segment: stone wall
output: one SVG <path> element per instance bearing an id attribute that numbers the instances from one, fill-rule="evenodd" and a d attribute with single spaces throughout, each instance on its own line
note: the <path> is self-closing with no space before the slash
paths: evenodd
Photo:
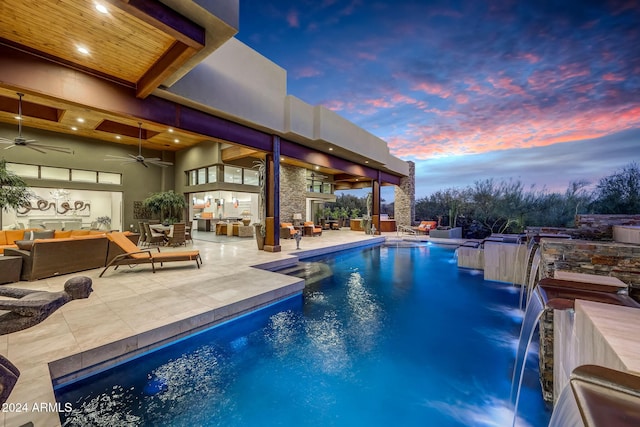
<path id="1" fill-rule="evenodd" d="M 540 227 L 528 226 L 526 230 L 528 234 L 564 234 L 576 239 L 600 241 L 608 241 L 613 240 L 613 225 L 625 225 L 636 226 L 640 225 L 640 215 L 585 215 L 576 215 L 575 220 L 575 228 L 557 227 Z"/>
<path id="2" fill-rule="evenodd" d="M 640 215 L 592 215 L 582 214 L 576 216 L 575 222 L 580 238 L 590 240 L 613 240 L 613 225 L 640 225 Z"/>
<path id="3" fill-rule="evenodd" d="M 304 221 L 306 217 L 306 178 L 305 169 L 285 164 L 280 164 L 280 222 L 293 222 L 293 213 L 301 213 Z"/>
<path id="4" fill-rule="evenodd" d="M 615 277 L 634 288 L 640 289 L 640 246 L 629 244 L 613 242 L 600 242 L 565 239 L 541 239 L 541 267 L 544 277 L 553 277 L 555 270 L 562 270 L 580 273 Z"/>
<path id="5" fill-rule="evenodd" d="M 409 175 L 401 179 L 400 185 L 395 187 L 394 195 L 395 200 L 394 205 L 394 217 L 397 226 L 413 226 L 415 215 L 415 163 L 408 160 L 409 168 Z"/>

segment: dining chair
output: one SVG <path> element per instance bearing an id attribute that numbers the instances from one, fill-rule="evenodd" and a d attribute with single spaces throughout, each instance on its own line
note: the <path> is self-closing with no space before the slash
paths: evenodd
<path id="1" fill-rule="evenodd" d="M 140 221 L 139 220 L 138 225 L 138 226 L 140 234 L 139 245 L 141 247 L 146 246 L 148 245 L 147 238 L 147 234 L 146 229 L 144 225 L 144 222 Z"/>
<path id="2" fill-rule="evenodd" d="M 166 245 L 171 246 L 186 245 L 186 238 L 185 234 L 186 228 L 186 223 L 176 223 L 171 226 L 171 229 L 168 235 L 168 239 Z"/>
<path id="3" fill-rule="evenodd" d="M 190 225 L 191 226 L 187 226 L 185 232 L 185 241 L 190 241 L 192 244 L 193 242 L 193 232 L 196 228 L 196 220 L 193 220 Z"/>
<path id="4" fill-rule="evenodd" d="M 165 236 L 164 233 L 157 232 L 154 230 L 150 228 L 149 223 L 144 222 L 146 223 L 143 223 L 147 237 L 146 241 L 148 245 L 154 244 L 158 245 L 160 244 L 164 244 L 165 240 Z"/>

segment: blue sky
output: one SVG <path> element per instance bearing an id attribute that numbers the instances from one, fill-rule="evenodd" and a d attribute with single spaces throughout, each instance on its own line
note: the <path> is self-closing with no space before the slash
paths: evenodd
<path id="1" fill-rule="evenodd" d="M 563 192 L 571 181 L 586 180 L 594 184 L 640 156 L 640 2 L 633 0 L 595 1 L 512 0 L 404 1 L 325 0 L 275 1 L 240 0 L 240 30 L 236 37 L 288 71 L 288 92 L 309 104 L 322 104 L 386 141 L 395 156 L 416 162 L 416 198 L 423 197 L 439 189 L 472 185 L 474 181 L 488 178 L 521 180 L 527 187 Z"/>

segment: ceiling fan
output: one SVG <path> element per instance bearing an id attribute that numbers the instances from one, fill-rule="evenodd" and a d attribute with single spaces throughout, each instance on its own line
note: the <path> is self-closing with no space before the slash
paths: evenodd
<path id="1" fill-rule="evenodd" d="M 142 134 L 142 124 L 138 122 L 139 128 L 138 155 L 128 154 L 127 156 L 107 155 L 104 161 L 119 161 L 123 163 L 130 163 L 137 162 L 148 168 L 148 164 L 157 165 L 155 166 L 165 167 L 173 165 L 173 163 L 164 161 L 157 157 L 151 158 L 146 158 L 141 154 Z"/>
<path id="2" fill-rule="evenodd" d="M 0 137 L 0 144 L 8 145 L 3 149 L 7 150 L 19 146 L 26 147 L 39 152 L 45 154 L 47 150 L 59 152 L 67 154 L 71 154 L 72 150 L 68 148 L 56 146 L 40 144 L 36 140 L 26 139 L 22 136 L 22 101 L 23 93 L 17 93 L 19 98 L 18 115 L 19 129 L 18 136 L 12 140 L 7 138 Z"/>

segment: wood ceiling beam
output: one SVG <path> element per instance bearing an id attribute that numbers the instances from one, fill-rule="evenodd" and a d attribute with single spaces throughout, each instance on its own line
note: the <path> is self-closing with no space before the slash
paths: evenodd
<path id="1" fill-rule="evenodd" d="M 205 46 L 206 40 L 206 30 L 202 27 L 158 1 L 152 0 L 107 0 L 113 5 L 173 37 L 180 42 L 194 49 L 199 50 Z"/>
<path id="2" fill-rule="evenodd" d="M 257 150 L 245 147 L 239 146 L 234 146 L 222 150 L 222 161 L 230 162 L 234 160 L 251 156 L 255 155 L 259 152 Z"/>
<path id="3" fill-rule="evenodd" d="M 137 98 L 145 98 L 152 93 L 155 89 L 161 85 L 163 81 L 175 72 L 190 58 L 195 55 L 198 51 L 187 45 L 181 42 L 175 42 L 172 46 L 141 78 L 137 83 L 136 94 Z"/>

